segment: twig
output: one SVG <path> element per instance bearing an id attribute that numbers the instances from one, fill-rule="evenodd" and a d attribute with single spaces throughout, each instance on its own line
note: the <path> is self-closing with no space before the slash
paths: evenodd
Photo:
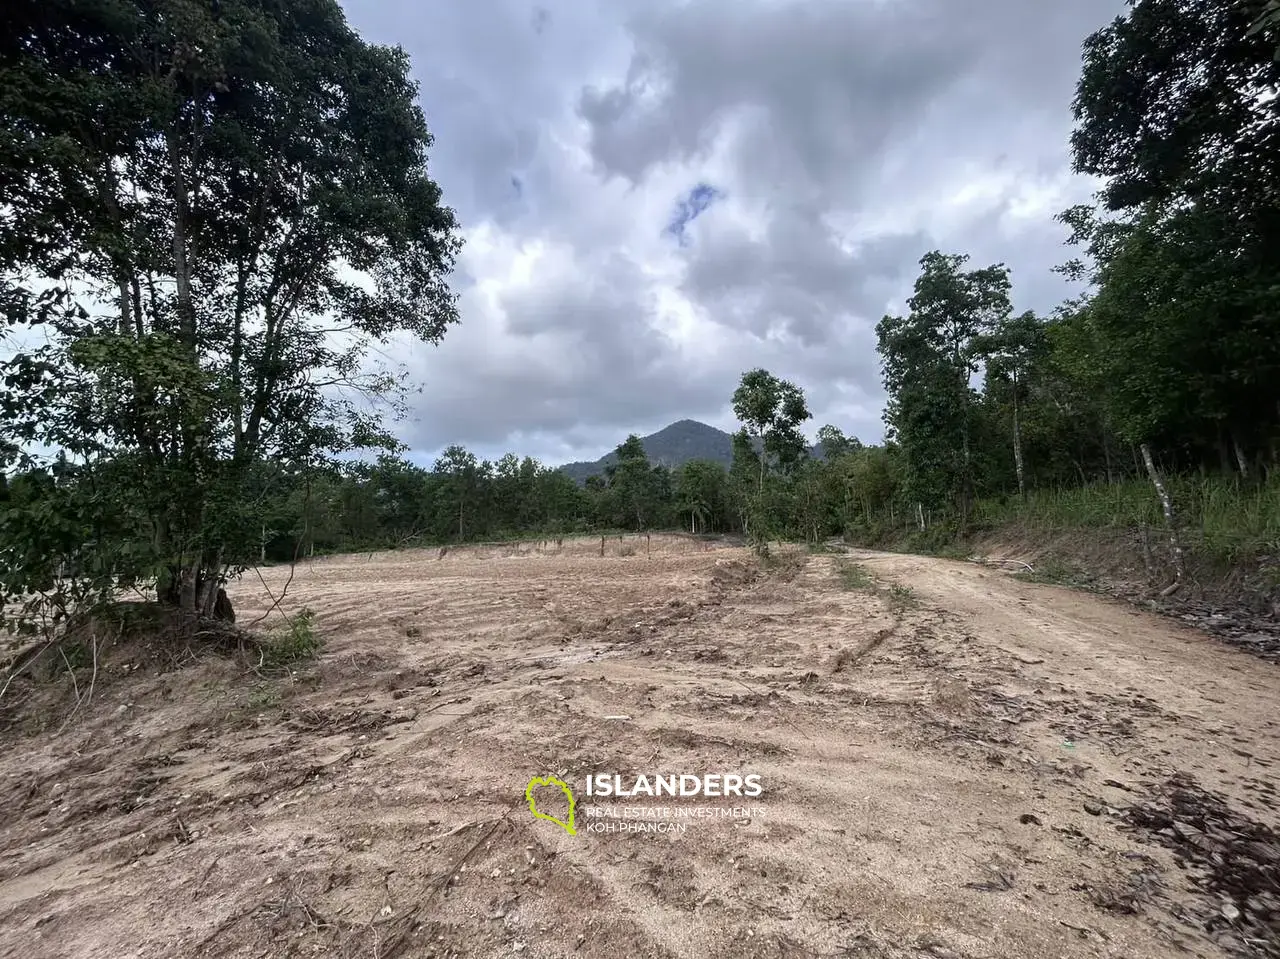
<path id="1" fill-rule="evenodd" d="M 290 571 L 278 599 L 274 597 L 262 576 L 260 568 L 255 565 L 254 569 L 264 589 L 273 602 L 263 614 L 245 628 L 251 628 L 268 617 L 272 611 L 278 610 L 285 597 L 295 574 L 297 564 L 301 554 L 302 540 L 300 536 L 295 544 L 294 554 L 290 562 Z M 304 508 L 308 506 L 310 499 L 310 481 L 308 478 Z M 281 610 L 281 614 L 287 621 L 287 617 Z"/>
<path id="2" fill-rule="evenodd" d="M 76 705 L 68 715 L 59 728 L 56 735 L 60 735 L 64 729 L 82 706 L 90 702 L 96 681 L 96 675 L 98 668 L 98 646 L 96 631 L 90 635 L 93 654 L 93 666 L 90 683 L 82 703 L 74 673 L 66 657 L 65 652 L 60 650 L 71 674 L 76 693 Z"/>
<path id="3" fill-rule="evenodd" d="M 65 648 L 60 644 L 59 652 L 63 660 L 68 672 L 71 677 L 76 698 L 76 708 L 78 708 L 80 701 L 80 696 L 79 689 L 74 670 L 65 652 Z"/>
<path id="4" fill-rule="evenodd" d="M 1073 924 L 1064 920 L 1059 919 L 1058 922 L 1063 926 L 1078 932 L 1086 936 L 1091 933 L 1098 936 L 1103 939 L 1109 941 L 1109 936 L 1102 932 Z"/>
<path id="5" fill-rule="evenodd" d="M 91 644 L 93 652 L 93 659 L 91 681 L 86 696 L 85 704 L 87 705 L 91 700 L 96 680 L 96 676 L 98 669 L 98 646 L 96 633 L 91 636 Z"/>
<path id="6" fill-rule="evenodd" d="M 1029 572 L 1034 572 L 1034 568 L 1026 562 L 1014 560 L 998 560 L 993 562 L 998 565 L 1012 564 L 1022 566 Z"/>
<path id="7" fill-rule="evenodd" d="M 496 819 L 454 864 L 450 870 L 432 883 L 428 895 L 389 925 L 385 936 L 379 941 L 374 921 L 369 922 L 375 939 L 374 947 L 380 959 L 389 959 L 398 954 L 408 945 L 409 935 L 417 922 L 417 916 L 430 902 L 433 896 L 448 885 L 477 850 L 492 837 L 499 827 L 503 825 L 518 807 L 513 803 L 502 816 Z"/>
<path id="8" fill-rule="evenodd" d="M 444 701 L 422 710 L 420 714 L 425 714 L 434 712 L 439 709 L 441 709 L 445 706 L 459 704 L 470 701 L 472 697 L 468 696 L 464 696 Z"/>

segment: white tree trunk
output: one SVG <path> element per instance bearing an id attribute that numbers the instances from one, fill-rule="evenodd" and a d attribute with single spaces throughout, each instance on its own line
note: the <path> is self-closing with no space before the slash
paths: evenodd
<path id="1" fill-rule="evenodd" d="M 1167 532 L 1169 536 L 1172 558 L 1175 574 L 1175 581 L 1170 590 L 1177 588 L 1182 582 L 1185 574 L 1184 557 L 1177 530 L 1176 519 L 1167 489 L 1155 466 L 1149 445 L 1143 442 L 1140 447 L 1141 455 L 1149 477 L 1155 488 L 1161 503 Z"/>
<path id="2" fill-rule="evenodd" d="M 1020 498 L 1025 501 L 1026 497 L 1026 492 L 1024 474 L 1024 465 L 1020 426 L 1020 413 L 1017 394 L 1018 384 L 1015 376 L 1013 383 L 1014 387 L 1013 400 L 1013 433 L 1015 466 Z"/>
<path id="3" fill-rule="evenodd" d="M 1241 477 L 1247 479 L 1249 475 L 1249 471 L 1246 457 L 1237 437 L 1233 431 L 1232 436 L 1232 443 L 1233 449 L 1237 462 Z"/>

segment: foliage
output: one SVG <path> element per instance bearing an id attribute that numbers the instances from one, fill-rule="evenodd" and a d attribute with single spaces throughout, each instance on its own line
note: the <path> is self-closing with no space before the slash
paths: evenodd
<path id="1" fill-rule="evenodd" d="M 972 271 L 961 270 L 969 257 L 933 252 L 924 255 L 907 317 L 885 316 L 877 328 L 888 402 L 885 420 L 903 455 L 905 492 L 924 509 L 958 508 L 965 521 L 975 493 L 974 391 L 970 383 L 982 356 L 981 349 L 1011 313 L 1008 269 L 999 264 Z"/>
<path id="2" fill-rule="evenodd" d="M 840 581 L 844 588 L 854 590 L 862 590 L 874 588 L 874 579 L 863 565 L 850 561 L 845 561 L 838 564 L 837 571 Z"/>
<path id="3" fill-rule="evenodd" d="M 966 255 L 926 252 L 904 316 L 885 316 L 876 328 L 886 399 L 886 442 L 872 446 L 825 424 L 813 450 L 801 430 L 812 417 L 801 387 L 758 367 L 745 373 L 729 401 L 741 427 L 732 439 L 690 420 L 670 426 L 651 450 L 632 434 L 601 464 L 570 464 L 568 474 L 511 453 L 492 463 L 455 444 L 427 468 L 408 462 L 383 421 L 404 408 L 400 380 L 372 363 L 373 346 L 438 341 L 457 317 L 446 283 L 458 246 L 455 223 L 425 165 L 430 139 L 402 51 L 367 44 L 350 30 L 334 0 L 224 0 L 212 6 L 177 0 L 24 0 L 5 9 L 0 48 L 0 317 L 48 336 L 0 363 L 0 594 L 25 606 L 26 625 L 57 623 L 132 586 L 157 585 L 192 614 L 207 608 L 218 582 L 253 562 L 289 562 L 321 552 L 619 530 L 743 534 L 763 557 L 778 540 L 850 540 L 936 550 L 985 525 L 1151 527 L 1165 520 L 1138 453 L 1150 451 L 1190 545 L 1227 564 L 1280 552 L 1280 200 L 1277 0 L 1138 0 L 1085 43 L 1070 145 L 1076 171 L 1101 178 L 1098 198 L 1060 213 L 1077 256 L 1058 269 L 1085 290 L 1046 315 L 1014 311 L 1010 272 L 999 263 L 973 269 Z"/>
<path id="4" fill-rule="evenodd" d="M 811 418 L 803 393 L 795 384 L 778 378 L 764 369 L 755 369 L 744 374 L 732 400 L 734 413 L 742 423 L 745 431 L 756 439 L 759 452 L 759 475 L 762 492 L 766 473 L 770 467 L 792 472 L 805 456 L 808 445 L 800 429 L 802 423 Z"/>
<path id="5" fill-rule="evenodd" d="M 458 317 L 446 281 L 458 246 L 454 218 L 425 169 L 430 139 L 403 51 L 366 43 L 350 29 L 334 0 L 226 0 L 214 5 L 130 0 L 23 2 L 7 9 L 0 47 L 0 187 L 0 304 L 7 323 L 45 328 L 47 345 L 21 349 L 3 364 L 0 423 L 19 443 L 5 452 L 22 470 L 42 465 L 30 450 L 50 447 L 66 458 L 75 483 L 4 519 L 4 552 L 22 552 L 20 572 L 6 577 L 4 593 L 64 607 L 101 594 L 112 580 L 157 580 L 191 618 L 212 609 L 215 586 L 261 550 L 263 463 L 306 471 L 350 450 L 395 446 L 368 400 L 394 413 L 403 405 L 397 379 L 370 363 L 370 346 L 400 336 L 435 343 Z"/>
<path id="6" fill-rule="evenodd" d="M 307 607 L 289 617 L 285 627 L 274 632 L 261 646 L 261 666 L 268 669 L 287 669 L 307 660 L 315 658 L 323 644 L 314 629 L 314 612 Z"/>

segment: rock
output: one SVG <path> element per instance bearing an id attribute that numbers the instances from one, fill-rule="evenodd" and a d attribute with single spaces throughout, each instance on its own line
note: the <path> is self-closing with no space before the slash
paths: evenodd
<path id="1" fill-rule="evenodd" d="M 1033 814 L 1025 813 L 1019 817 L 1019 822 L 1022 824 L 1034 825 L 1039 826 L 1043 825 L 1040 819 Z"/>
<path id="2" fill-rule="evenodd" d="M 1103 810 L 1102 804 L 1092 800 L 1084 802 L 1084 810 L 1091 815 L 1096 816 L 1100 816 Z"/>

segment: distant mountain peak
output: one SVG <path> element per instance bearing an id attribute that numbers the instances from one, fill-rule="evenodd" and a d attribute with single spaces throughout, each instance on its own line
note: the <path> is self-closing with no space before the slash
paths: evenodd
<path id="1" fill-rule="evenodd" d="M 657 432 L 640 438 L 651 463 L 675 469 L 692 460 L 708 460 L 720 463 L 727 467 L 731 465 L 733 440 L 731 434 L 699 421 L 685 418 L 672 423 Z M 606 467 L 616 462 L 616 455 L 611 451 L 595 462 L 578 461 L 564 465 L 558 468 L 582 485 L 591 475 L 603 475 Z"/>

